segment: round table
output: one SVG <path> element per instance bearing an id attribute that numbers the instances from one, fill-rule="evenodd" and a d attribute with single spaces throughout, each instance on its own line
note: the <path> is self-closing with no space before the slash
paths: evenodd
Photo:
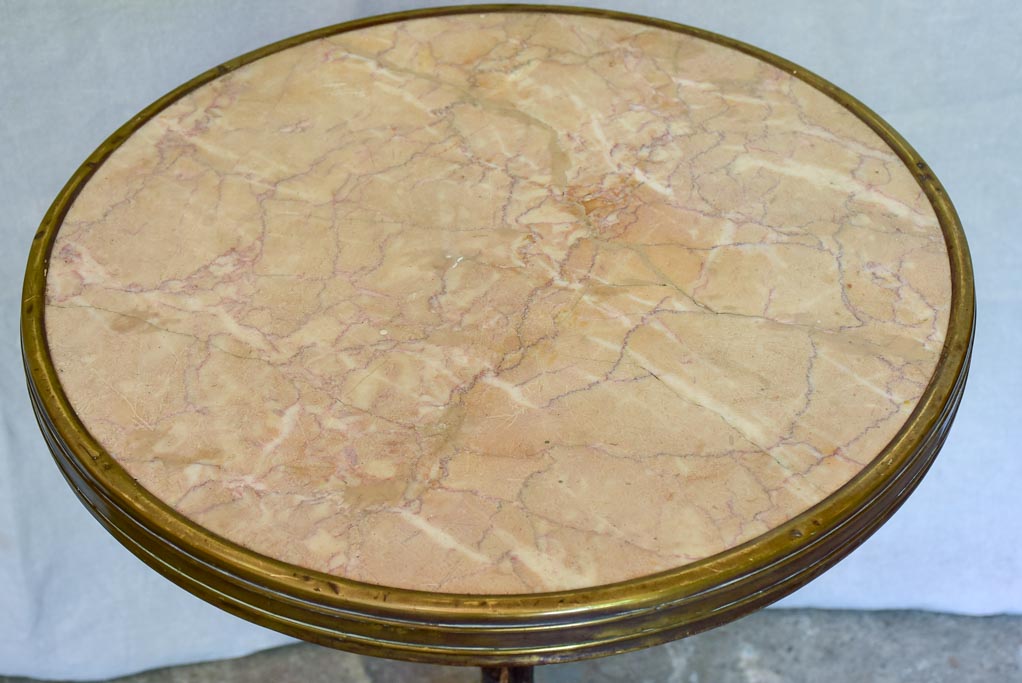
<path id="1" fill-rule="evenodd" d="M 790 62 L 728 38 L 664 21 L 600 10 L 531 6 L 479 6 L 405 12 L 333 26 L 270 45 L 206 72 L 150 105 L 105 141 L 67 183 L 43 221 L 28 259 L 21 334 L 30 394 L 46 442 L 74 491 L 111 534 L 154 569 L 203 599 L 251 621 L 320 644 L 377 656 L 486 667 L 486 676 L 531 677 L 531 666 L 647 647 L 725 623 L 792 592 L 851 551 L 891 515 L 926 472 L 948 432 L 964 386 L 973 336 L 974 290 L 967 245 L 952 205 L 930 169 L 894 130 L 850 95 Z"/>

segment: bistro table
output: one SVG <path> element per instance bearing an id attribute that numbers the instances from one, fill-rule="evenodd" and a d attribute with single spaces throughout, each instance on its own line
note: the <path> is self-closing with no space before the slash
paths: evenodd
<path id="1" fill-rule="evenodd" d="M 231 613 L 310 642 L 380 657 L 484 667 L 484 678 L 526 681 L 533 667 L 659 644 L 725 623 L 790 593 L 847 554 L 888 518 L 918 483 L 943 443 L 963 391 L 974 328 L 973 281 L 967 246 L 954 209 L 931 170 L 889 125 L 843 91 L 788 61 L 728 38 L 664 21 L 600 10 L 518 5 L 430 9 L 354 21 L 275 43 L 204 73 L 146 108 L 103 143 L 68 182 L 45 217 L 32 247 L 23 297 L 22 338 L 30 394 L 42 431 L 62 472 L 85 505 L 120 542 L 170 580 Z"/>

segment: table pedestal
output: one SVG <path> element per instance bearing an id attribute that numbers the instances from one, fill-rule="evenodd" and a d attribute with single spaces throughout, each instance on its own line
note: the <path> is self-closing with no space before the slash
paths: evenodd
<path id="1" fill-rule="evenodd" d="M 534 679 L 534 667 L 530 666 L 512 667 L 482 667 L 482 683 L 533 683 Z"/>

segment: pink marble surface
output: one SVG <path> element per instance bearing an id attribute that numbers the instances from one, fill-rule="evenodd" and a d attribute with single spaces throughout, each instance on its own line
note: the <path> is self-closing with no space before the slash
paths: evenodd
<path id="1" fill-rule="evenodd" d="M 932 374 L 946 330 L 951 286 L 946 249 L 933 211 L 911 174 L 882 140 L 842 107 L 783 71 L 721 46 L 659 29 L 604 19 L 521 13 L 448 17 L 384 25 L 304 44 L 242 67 L 181 99 L 139 130 L 99 169 L 72 206 L 56 241 L 48 275 L 47 334 L 62 384 L 85 425 L 134 478 L 168 504 L 212 531 L 266 555 L 345 578 L 432 591 L 511 594 L 593 586 L 681 566 L 750 540 L 828 496 L 868 464 L 904 423 Z"/>

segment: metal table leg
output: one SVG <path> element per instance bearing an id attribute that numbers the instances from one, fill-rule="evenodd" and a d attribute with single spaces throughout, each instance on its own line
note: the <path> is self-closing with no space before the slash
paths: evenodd
<path id="1" fill-rule="evenodd" d="M 534 667 L 530 666 L 513 667 L 486 667 L 482 668 L 482 683 L 533 683 L 534 679 Z"/>

